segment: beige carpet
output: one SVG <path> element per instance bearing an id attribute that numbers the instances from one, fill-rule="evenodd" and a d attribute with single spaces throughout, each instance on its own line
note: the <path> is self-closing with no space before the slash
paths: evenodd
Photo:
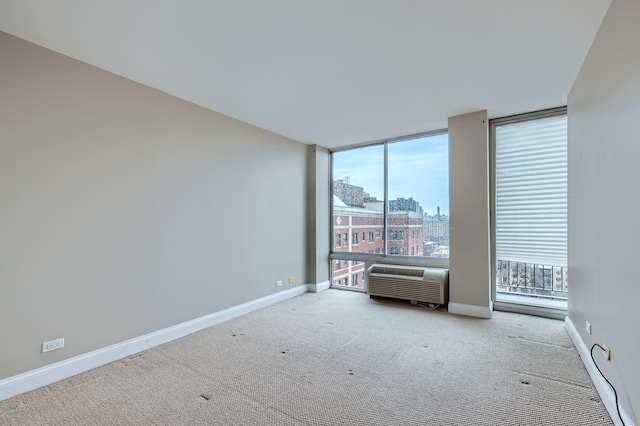
<path id="1" fill-rule="evenodd" d="M 450 315 L 444 310 L 432 311 L 398 303 L 374 300 L 364 294 L 330 289 L 320 294 L 306 294 L 148 351 L 0 403 L 0 425 L 567 425 L 611 425 L 612 423 L 560 321 L 496 312 L 490 321 Z"/>

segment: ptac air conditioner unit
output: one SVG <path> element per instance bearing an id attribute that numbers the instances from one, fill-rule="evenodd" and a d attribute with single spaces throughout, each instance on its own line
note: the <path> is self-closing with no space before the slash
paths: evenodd
<path id="1" fill-rule="evenodd" d="M 446 269 L 380 264 L 374 264 L 368 270 L 368 293 L 372 296 L 379 296 L 437 304 L 444 304 L 448 302 L 448 270 Z"/>

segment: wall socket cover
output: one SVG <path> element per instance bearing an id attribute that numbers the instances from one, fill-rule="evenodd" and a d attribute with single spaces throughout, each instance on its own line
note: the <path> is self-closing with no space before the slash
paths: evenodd
<path id="1" fill-rule="evenodd" d="M 42 353 L 43 353 L 63 348 L 64 346 L 64 338 L 60 338 L 58 339 L 57 339 L 45 342 L 42 343 Z"/>

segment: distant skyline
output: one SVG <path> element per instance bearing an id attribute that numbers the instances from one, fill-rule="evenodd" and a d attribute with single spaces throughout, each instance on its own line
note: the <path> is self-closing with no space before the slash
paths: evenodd
<path id="1" fill-rule="evenodd" d="M 391 200 L 399 198 L 411 198 L 418 201 L 426 214 L 435 215 L 439 206 L 441 214 L 449 215 L 448 170 L 448 134 L 444 134 L 391 143 L 388 146 L 389 188 L 389 196 Z M 384 145 L 377 145 L 340 152 L 333 154 L 333 179 L 338 180 L 349 176 L 351 185 L 363 187 L 365 192 L 381 200 L 384 196 Z"/>

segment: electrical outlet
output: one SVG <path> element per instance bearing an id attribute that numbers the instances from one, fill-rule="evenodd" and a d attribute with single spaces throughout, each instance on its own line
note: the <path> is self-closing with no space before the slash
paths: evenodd
<path id="1" fill-rule="evenodd" d="M 283 281 L 282 280 L 278 280 L 277 282 L 276 280 L 276 287 L 279 287 L 283 285 Z"/>
<path id="2" fill-rule="evenodd" d="M 295 277 L 291 276 L 290 278 L 289 276 L 289 283 L 295 283 Z"/>
<path id="3" fill-rule="evenodd" d="M 591 325 L 589 321 L 586 321 L 586 330 L 588 334 L 591 334 L 592 333 L 592 329 Z"/>
<path id="4" fill-rule="evenodd" d="M 42 353 L 43 353 L 63 348 L 64 346 L 64 338 L 60 338 L 58 339 L 57 339 L 45 342 L 42 343 Z"/>
<path id="5" fill-rule="evenodd" d="M 603 349 L 603 355 L 605 359 L 605 360 L 610 361 L 611 359 L 611 352 L 607 345 L 604 344 L 602 345 Z"/>

